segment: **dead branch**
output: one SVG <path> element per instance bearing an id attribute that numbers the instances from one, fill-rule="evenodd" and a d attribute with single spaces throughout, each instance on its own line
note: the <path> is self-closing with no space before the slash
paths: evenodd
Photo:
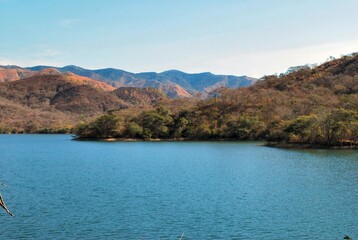
<path id="1" fill-rule="evenodd" d="M 0 196 L 0 205 L 10 216 L 14 216 L 7 207 L 3 199 L 1 193 Z"/>

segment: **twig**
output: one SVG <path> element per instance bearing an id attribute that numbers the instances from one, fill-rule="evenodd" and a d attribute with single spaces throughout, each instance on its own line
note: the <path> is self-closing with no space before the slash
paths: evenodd
<path id="1" fill-rule="evenodd" d="M 0 193 L 0 205 L 9 215 L 13 217 L 14 216 L 7 207 Z"/>

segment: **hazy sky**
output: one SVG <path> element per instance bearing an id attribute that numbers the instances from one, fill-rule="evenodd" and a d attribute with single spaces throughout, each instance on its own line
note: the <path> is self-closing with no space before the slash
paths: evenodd
<path id="1" fill-rule="evenodd" d="M 0 0 L 0 64 L 14 64 L 22 66 L 43 65 L 51 65 L 60 66 L 73 64 L 88 68 L 96 68 L 113 67 L 135 72 L 175 69 L 191 72 L 208 72 L 251 76 L 256 77 L 285 71 L 288 67 L 308 63 L 319 63 L 324 61 L 330 56 L 338 56 L 358 51 L 358 0 L 352 0 L 133 0 Z"/>

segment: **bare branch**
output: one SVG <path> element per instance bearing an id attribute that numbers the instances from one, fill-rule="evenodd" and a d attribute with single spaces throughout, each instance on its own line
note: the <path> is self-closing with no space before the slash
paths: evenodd
<path id="1" fill-rule="evenodd" d="M 10 216 L 14 216 L 7 207 L 0 193 L 0 205 Z"/>

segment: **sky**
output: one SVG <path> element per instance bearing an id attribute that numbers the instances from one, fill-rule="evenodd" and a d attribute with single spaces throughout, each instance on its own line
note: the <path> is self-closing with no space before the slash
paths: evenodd
<path id="1" fill-rule="evenodd" d="M 284 72 L 290 67 L 310 63 L 321 63 L 331 56 L 336 57 L 358 51 L 358 16 L 356 12 L 358 8 L 358 0 L 176 0 L 18 0 L 0 0 L 0 65 L 17 65 L 22 66 L 47 65 L 56 66 L 75 65 L 92 69 L 112 67 L 134 72 L 154 71 L 158 72 L 175 69 L 191 73 L 200 72 L 210 72 L 218 74 L 245 75 L 255 77 Z"/>

